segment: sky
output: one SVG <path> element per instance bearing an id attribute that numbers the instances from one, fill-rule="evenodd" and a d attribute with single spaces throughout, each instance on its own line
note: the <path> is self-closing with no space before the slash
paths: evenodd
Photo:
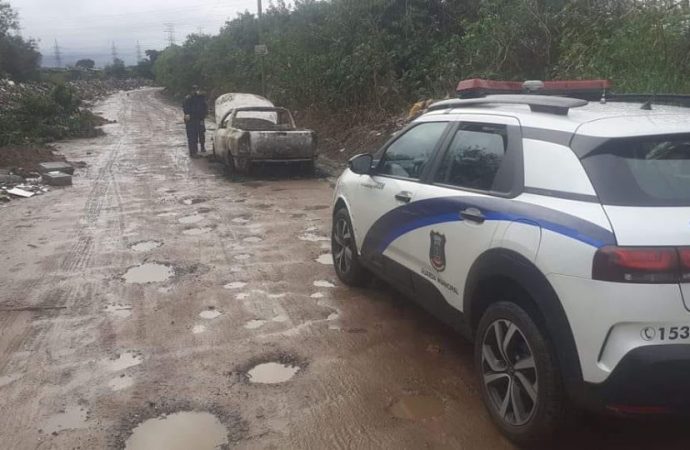
<path id="1" fill-rule="evenodd" d="M 257 0 L 9 0 L 11 7 L 18 12 L 23 37 L 36 39 L 43 55 L 43 66 L 55 67 L 55 39 L 59 46 L 63 65 L 72 64 L 82 58 L 93 58 L 99 66 L 112 62 L 112 47 L 114 43 L 118 57 L 128 64 L 135 64 L 137 56 L 137 40 L 140 44 L 142 56 L 146 49 L 164 49 L 168 44 L 168 35 L 165 28 L 174 27 L 174 36 L 177 43 L 182 43 L 188 34 L 201 32 L 215 35 L 226 21 L 245 11 L 256 12 Z"/>

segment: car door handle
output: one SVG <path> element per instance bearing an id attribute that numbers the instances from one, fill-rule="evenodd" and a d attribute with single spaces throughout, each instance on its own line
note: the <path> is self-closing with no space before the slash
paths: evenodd
<path id="1" fill-rule="evenodd" d="M 395 199 L 399 201 L 405 203 L 409 203 L 411 200 L 412 196 L 411 192 L 403 191 L 395 195 Z"/>
<path id="2" fill-rule="evenodd" d="M 460 215 L 462 219 L 466 220 L 480 224 L 484 223 L 486 219 L 479 209 L 475 208 L 468 208 L 460 212 Z"/>

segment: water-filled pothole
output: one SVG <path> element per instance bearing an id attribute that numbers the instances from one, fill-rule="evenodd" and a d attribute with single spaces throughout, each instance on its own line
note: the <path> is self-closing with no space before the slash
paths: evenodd
<path id="1" fill-rule="evenodd" d="M 245 224 L 249 222 L 249 219 L 248 219 L 244 217 L 238 217 L 231 220 L 231 222 L 238 224 Z"/>
<path id="2" fill-rule="evenodd" d="M 198 334 L 202 333 L 206 331 L 206 326 L 202 325 L 197 325 L 193 327 L 192 332 L 194 334 Z"/>
<path id="3" fill-rule="evenodd" d="M 324 297 L 324 294 L 319 292 L 318 292 L 310 295 L 310 298 L 319 299 Z"/>
<path id="4" fill-rule="evenodd" d="M 146 283 L 161 282 L 166 280 L 174 276 L 174 270 L 172 266 L 164 264 L 154 263 L 145 263 L 131 268 L 121 277 L 128 283 L 142 284 Z"/>
<path id="5" fill-rule="evenodd" d="M 185 216 L 178 219 L 178 222 L 184 224 L 192 224 L 197 223 L 203 220 L 204 220 L 204 216 L 199 214 L 192 214 L 194 215 Z"/>
<path id="6" fill-rule="evenodd" d="M 247 372 L 248 379 L 251 383 L 268 384 L 277 384 L 289 381 L 300 369 L 300 367 L 276 362 L 266 362 L 255 366 Z"/>
<path id="7" fill-rule="evenodd" d="M 192 228 L 184 230 L 182 233 L 186 235 L 193 235 L 191 236 L 197 235 L 201 235 L 210 232 L 212 229 L 209 227 L 202 227 L 198 228 Z"/>
<path id="8" fill-rule="evenodd" d="M 171 212 L 173 211 L 169 212 L 161 213 L 157 214 L 157 217 L 173 217 L 178 215 L 178 213 L 176 212 Z"/>
<path id="9" fill-rule="evenodd" d="M 331 253 L 327 253 L 319 256 L 316 260 L 316 262 L 317 262 L 324 265 L 333 265 L 333 257 Z"/>
<path id="10" fill-rule="evenodd" d="M 248 284 L 245 282 L 241 282 L 237 281 L 239 282 L 230 282 L 223 286 L 226 289 L 231 290 L 236 289 L 240 289 L 246 286 Z"/>
<path id="11" fill-rule="evenodd" d="M 134 351 L 127 351 L 118 355 L 117 358 L 104 360 L 104 363 L 109 371 L 117 371 L 121 370 L 138 365 L 144 360 L 141 355 Z"/>
<path id="12" fill-rule="evenodd" d="M 182 202 L 185 205 L 190 205 L 202 203 L 207 201 L 207 199 L 203 198 L 186 198 L 188 199 L 183 199 Z"/>
<path id="13" fill-rule="evenodd" d="M 210 320 L 214 319 L 218 317 L 222 314 L 221 312 L 214 308 L 210 308 L 199 313 L 199 317 L 203 318 L 204 319 Z"/>
<path id="14" fill-rule="evenodd" d="M 315 287 L 330 288 L 334 288 L 335 286 L 334 284 L 328 281 L 324 280 L 316 280 L 318 281 L 314 281 L 313 284 Z"/>
<path id="15" fill-rule="evenodd" d="M 432 396 L 418 395 L 412 395 L 401 398 L 390 407 L 390 411 L 393 416 L 404 419 L 415 420 L 441 416 L 444 411 L 442 400 Z"/>
<path id="16" fill-rule="evenodd" d="M 163 245 L 161 242 L 157 241 L 149 240 L 151 241 L 144 241 L 138 242 L 130 246 L 133 251 L 140 252 L 147 252 L 159 247 Z"/>
<path id="17" fill-rule="evenodd" d="M 50 434 L 65 430 L 86 428 L 87 424 L 87 411 L 82 407 L 75 405 L 66 407 L 64 411 L 49 418 L 43 425 L 41 429 L 46 433 Z"/>
<path id="18" fill-rule="evenodd" d="M 243 241 L 249 243 L 258 243 L 263 241 L 264 240 L 260 237 L 256 236 L 249 236 L 251 237 L 244 238 Z"/>
<path id="19" fill-rule="evenodd" d="M 216 416 L 206 412 L 199 412 L 185 411 L 147 420 L 136 427 L 125 443 L 125 450 L 185 450 L 189 449 L 202 450 L 212 450 L 220 448 L 228 444 L 227 430 Z"/>
<path id="20" fill-rule="evenodd" d="M 114 304 L 109 304 L 103 309 L 108 313 L 120 318 L 125 318 L 130 316 L 131 314 L 132 307 L 128 305 Z"/>
<path id="21" fill-rule="evenodd" d="M 251 320 L 244 325 L 244 328 L 249 329 L 257 329 L 261 327 L 268 322 L 266 320 L 262 320 L 254 319 L 255 320 Z"/>
<path id="22" fill-rule="evenodd" d="M 234 256 L 234 259 L 239 260 L 247 260 L 251 258 L 251 255 L 249 254 L 239 254 Z"/>
<path id="23" fill-rule="evenodd" d="M 316 242 L 323 241 L 328 241 L 329 239 L 328 237 L 315 234 L 311 232 L 307 232 L 300 235 L 299 234 L 298 239 L 304 241 Z"/>

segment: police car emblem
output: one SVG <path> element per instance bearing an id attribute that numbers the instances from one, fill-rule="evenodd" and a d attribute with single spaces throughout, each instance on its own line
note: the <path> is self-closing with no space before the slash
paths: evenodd
<path id="1" fill-rule="evenodd" d="M 432 267 L 436 270 L 440 272 L 444 271 L 446 267 L 445 247 L 446 239 L 445 235 L 439 233 L 431 230 L 430 237 L 430 247 L 429 256 Z"/>

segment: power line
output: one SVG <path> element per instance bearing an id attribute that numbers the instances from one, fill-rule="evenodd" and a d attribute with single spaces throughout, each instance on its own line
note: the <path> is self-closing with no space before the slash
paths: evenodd
<path id="1" fill-rule="evenodd" d="M 173 23 L 165 23 L 164 25 L 165 29 L 164 29 L 167 36 L 167 39 L 170 46 L 175 45 L 175 24 Z"/>

